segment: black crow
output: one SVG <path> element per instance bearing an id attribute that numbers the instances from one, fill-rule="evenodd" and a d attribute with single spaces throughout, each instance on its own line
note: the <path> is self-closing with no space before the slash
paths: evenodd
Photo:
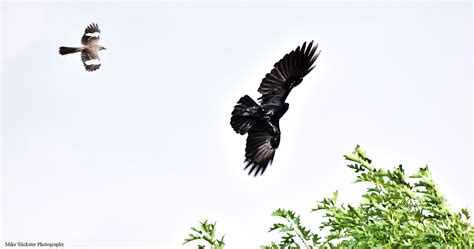
<path id="1" fill-rule="evenodd" d="M 245 169 L 250 168 L 249 175 L 253 172 L 255 177 L 258 173 L 263 174 L 267 167 L 272 161 L 274 157 L 275 151 L 279 146 L 281 134 L 279 124 L 280 119 L 287 111 L 290 105 L 284 101 L 292 89 L 301 83 L 304 77 L 314 68 L 313 64 L 320 54 L 317 50 L 319 44 L 313 45 L 313 41 L 307 45 L 306 42 L 292 51 L 275 64 L 273 69 L 263 79 L 258 90 L 262 95 L 259 99 L 260 104 L 256 103 L 252 98 L 247 95 L 243 96 L 236 104 L 232 113 L 231 120 L 231 125 L 235 132 L 242 135 L 248 132 L 245 157 Z"/>
<path id="2" fill-rule="evenodd" d="M 81 42 L 84 46 L 80 47 L 65 47 L 63 46 L 59 48 L 59 53 L 62 55 L 78 52 L 81 52 L 81 59 L 85 67 L 86 71 L 94 71 L 98 69 L 101 65 L 98 54 L 98 51 L 107 49 L 98 43 L 100 36 L 100 30 L 97 24 L 93 23 L 86 27 L 84 34 L 82 37 Z"/>

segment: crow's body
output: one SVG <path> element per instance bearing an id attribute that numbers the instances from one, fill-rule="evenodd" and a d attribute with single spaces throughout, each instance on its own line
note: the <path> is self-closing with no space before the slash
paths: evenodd
<path id="1" fill-rule="evenodd" d="M 275 64 L 272 70 L 262 81 L 258 90 L 262 95 L 259 99 L 260 104 L 257 103 L 247 95 L 246 95 L 239 100 L 233 110 L 231 120 L 231 125 L 236 132 L 242 135 L 248 132 L 245 157 L 246 169 L 250 167 L 249 175 L 255 171 L 255 177 L 258 173 L 263 174 L 267 167 L 272 161 L 274 157 L 275 151 L 279 146 L 281 133 L 279 123 L 280 118 L 289 110 L 289 104 L 285 102 L 287 97 L 291 90 L 302 82 L 304 76 L 308 74 L 314 67 L 313 64 L 319 55 L 319 52 L 316 52 L 318 45 L 314 46 L 312 41 L 307 47 L 305 42 L 302 47 L 298 46 L 296 50 L 292 51 Z"/>

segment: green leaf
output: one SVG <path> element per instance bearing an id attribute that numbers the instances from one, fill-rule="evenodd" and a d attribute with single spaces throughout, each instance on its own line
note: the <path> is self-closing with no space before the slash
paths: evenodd
<path id="1" fill-rule="evenodd" d="M 316 212 L 323 218 L 319 224 L 311 224 L 316 228 L 320 229 L 321 236 L 313 232 L 310 228 L 306 227 L 298 214 L 292 210 L 279 208 L 271 213 L 278 221 L 272 225 L 268 231 L 279 235 L 279 239 L 261 247 L 265 249 L 311 248 L 474 248 L 474 230 L 469 221 L 470 215 L 465 207 L 458 212 L 452 211 L 445 199 L 438 189 L 430 171 L 427 166 L 421 168 L 409 177 L 402 165 L 398 165 L 392 169 L 375 167 L 360 146 L 356 146 L 352 153 L 345 155 L 350 171 L 355 173 L 355 184 L 362 184 L 366 189 L 359 203 L 337 203 L 338 191 L 333 192 L 330 196 L 318 201 L 311 210 L 312 214 Z M 193 241 L 197 241 L 208 244 L 211 249 L 222 249 L 225 245 L 223 235 L 220 239 L 216 239 L 216 223 L 210 223 L 206 220 L 197 228 L 191 228 L 192 232 L 184 241 L 183 245 Z M 197 247 L 204 248 L 204 244 Z"/>

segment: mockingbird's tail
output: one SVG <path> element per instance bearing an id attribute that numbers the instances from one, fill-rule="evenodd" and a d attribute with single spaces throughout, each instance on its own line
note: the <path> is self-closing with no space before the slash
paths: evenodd
<path id="1" fill-rule="evenodd" d="M 67 47 L 61 46 L 59 49 L 59 53 L 62 55 L 78 52 L 82 50 L 81 48 L 73 47 Z"/>

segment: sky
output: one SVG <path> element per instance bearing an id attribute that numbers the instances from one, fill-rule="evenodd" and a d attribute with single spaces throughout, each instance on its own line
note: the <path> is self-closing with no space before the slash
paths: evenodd
<path id="1" fill-rule="evenodd" d="M 359 143 L 378 168 L 390 169 L 402 163 L 408 175 L 428 164 L 441 191 L 455 212 L 464 206 L 472 209 L 472 28 L 470 3 L 393 2 L 389 3 L 269 2 L 192 3 L 150 2 L 13 3 L 3 1 L 2 5 L 1 176 L 2 241 L 59 241 L 71 247 L 94 246 L 113 246 L 179 248 L 191 227 L 206 219 L 217 222 L 217 234 L 226 234 L 227 248 L 257 248 L 276 237 L 267 233 L 272 223 L 279 221 L 270 214 L 277 208 L 293 209 L 302 215 L 303 223 L 315 229 L 320 218 L 309 211 L 317 202 L 338 189 L 341 202 L 357 204 L 365 188 L 353 183 L 354 175 L 342 157 Z M 322 51 L 316 67 L 288 97 L 289 110 L 281 120 L 282 137 L 274 162 L 262 176 L 251 177 L 243 169 L 245 137 L 235 133 L 229 125 L 232 108 L 240 97 L 247 94 L 256 99 L 261 79 L 284 54 L 311 39 L 318 43 Z M 58 55 L 58 46 L 78 46 L 85 27 L 95 21 L 102 30 L 101 43 L 108 49 L 99 53 L 102 65 L 97 72 L 85 72 L 78 54 L 63 56 Z"/>

